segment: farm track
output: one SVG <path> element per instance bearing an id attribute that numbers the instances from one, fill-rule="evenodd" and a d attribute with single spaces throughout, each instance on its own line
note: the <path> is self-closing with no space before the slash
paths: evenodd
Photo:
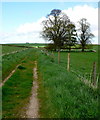
<path id="1" fill-rule="evenodd" d="M 25 49 L 18 51 L 10 52 L 12 53 L 2 54 L 1 56 L 9 55 L 10 54 L 14 54 L 18 52 L 24 51 L 25 50 L 29 48 L 25 48 Z"/>
<path id="2" fill-rule="evenodd" d="M 37 72 L 37 61 L 34 61 L 34 65 L 35 65 L 33 69 L 33 82 L 32 93 L 30 94 L 32 94 L 30 98 L 30 101 L 28 106 L 28 110 L 26 112 L 27 118 L 39 118 L 38 112 L 39 108 L 39 104 L 37 96 L 38 83 L 37 82 L 38 77 Z"/>
<path id="3" fill-rule="evenodd" d="M 15 68 L 4 80 L 0 85 L 1 88 L 9 78 L 14 74 L 17 69 L 19 65 L 20 65 L 22 64 L 18 64 Z"/>
<path id="4" fill-rule="evenodd" d="M 20 67 L 21 64 L 21 63 L 17 65 L 13 71 L 12 69 L 12 71 L 2 82 L 1 84 L 0 82 L 0 87 L 2 87 L 5 83 L 16 71 L 19 65 Z M 25 59 L 26 58 L 22 59 L 25 60 Z"/>

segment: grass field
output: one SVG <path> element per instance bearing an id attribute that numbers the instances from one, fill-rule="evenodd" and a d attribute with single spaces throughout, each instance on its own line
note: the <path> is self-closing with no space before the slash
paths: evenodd
<path id="1" fill-rule="evenodd" d="M 34 61 L 35 59 L 38 63 L 38 81 L 39 87 L 38 91 L 39 107 L 39 114 L 41 118 L 66 118 L 77 119 L 75 118 L 82 119 L 87 119 L 92 118 L 96 119 L 98 114 L 98 90 L 90 87 L 82 82 L 77 76 L 77 75 L 72 72 L 68 72 L 66 68 L 67 66 L 67 56 L 68 52 L 61 52 L 61 60 L 60 64 L 58 64 L 57 55 L 58 57 L 57 52 L 54 52 L 53 54 L 49 52 L 50 55 L 46 55 L 41 49 L 30 48 L 23 51 L 22 51 L 18 53 L 6 55 L 2 57 L 3 59 L 3 72 L 2 70 L 3 80 L 4 80 L 16 66 L 18 64 L 20 64 L 15 73 L 8 80 L 2 88 L 3 98 L 2 97 L 3 103 L 2 102 L 3 108 L 3 118 L 22 118 L 26 115 L 25 113 L 27 109 L 27 106 L 31 92 L 33 77 L 32 70 L 34 66 Z M 97 52 L 72 52 L 70 53 L 71 61 L 70 69 L 75 71 L 77 74 L 81 74 L 82 75 L 86 73 L 90 73 L 92 69 L 92 65 L 95 60 L 97 64 L 98 67 L 98 56 L 97 46 L 94 46 L 94 48 Z M 97 68 L 97 72 L 99 72 L 98 70 Z"/>
<path id="2" fill-rule="evenodd" d="M 16 51 L 20 51 L 26 48 L 21 47 L 9 46 L 2 46 L 2 54 L 4 54 L 11 53 Z"/>
<path id="3" fill-rule="evenodd" d="M 20 46 L 33 47 L 44 47 L 48 44 L 42 43 L 22 43 L 18 44 L 5 44 L 8 45 Z"/>
<path id="4" fill-rule="evenodd" d="M 94 50 L 96 50 L 96 52 L 70 52 L 70 70 L 74 70 L 77 74 L 79 74 L 83 76 L 90 75 L 92 73 L 93 67 L 93 63 L 96 62 L 97 75 L 99 73 L 98 66 L 98 46 L 94 46 L 93 49 Z M 67 60 L 68 52 L 61 52 L 60 57 L 60 66 L 61 66 L 67 69 Z M 57 51 L 56 53 L 55 51 L 53 54 L 55 62 L 57 63 L 58 55 Z"/>

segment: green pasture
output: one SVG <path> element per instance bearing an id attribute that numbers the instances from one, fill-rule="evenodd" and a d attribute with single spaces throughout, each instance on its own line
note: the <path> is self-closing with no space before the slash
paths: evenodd
<path id="1" fill-rule="evenodd" d="M 74 71 L 78 74 L 82 75 L 83 76 L 89 74 L 91 74 L 93 70 L 93 63 L 96 62 L 96 67 L 97 71 L 96 69 L 97 74 L 99 73 L 98 66 L 98 46 L 93 46 L 93 50 L 96 50 L 96 52 L 74 52 L 76 51 L 72 52 L 74 51 L 70 52 L 70 70 L 70 71 Z M 64 67 L 67 71 L 67 66 L 68 54 L 69 52 L 60 52 L 60 66 Z M 58 53 L 56 52 L 52 52 L 54 53 L 50 53 L 54 59 L 57 64 L 58 61 Z"/>
<path id="2" fill-rule="evenodd" d="M 18 44 L 5 44 L 8 45 L 20 46 L 33 47 L 44 47 L 48 44 L 42 43 L 22 43 Z"/>
<path id="3" fill-rule="evenodd" d="M 70 68 L 71 70 L 75 70 L 76 72 L 85 73 L 91 73 L 92 71 L 93 66 L 93 62 L 96 62 L 97 64 L 97 68 L 98 66 L 98 54 L 96 53 L 81 53 L 83 52 L 78 53 L 74 52 L 76 53 L 70 53 Z M 60 65 L 67 69 L 67 59 L 68 53 L 65 52 L 61 52 L 60 57 Z M 56 52 L 54 52 L 54 58 L 57 63 L 57 61 L 58 53 Z"/>
<path id="4" fill-rule="evenodd" d="M 45 47 L 44 45 L 35 45 L 37 46 L 33 45 L 35 46 L 31 46 L 36 48 Z"/>

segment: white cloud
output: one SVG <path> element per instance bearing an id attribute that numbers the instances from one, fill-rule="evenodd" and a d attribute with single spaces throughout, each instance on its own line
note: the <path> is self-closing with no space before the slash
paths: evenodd
<path id="1" fill-rule="evenodd" d="M 82 5 L 84 6 L 76 6 L 72 8 L 68 8 L 67 10 L 63 10 L 63 12 L 67 14 L 69 16 L 70 20 L 74 22 L 76 25 L 76 29 L 78 25 L 78 21 L 82 18 L 86 18 L 87 20 L 90 24 L 91 31 L 95 36 L 94 41 L 93 39 L 93 43 L 98 43 L 98 40 L 96 39 L 98 36 L 98 8 L 96 8 L 86 5 Z"/>
<path id="2" fill-rule="evenodd" d="M 34 43 L 44 43 L 45 42 L 41 37 L 40 39 L 40 35 L 38 32 L 36 33 L 29 32 L 31 33 L 27 32 L 29 33 L 4 33 L 1 35 L 0 33 L 0 39 L 1 37 L 0 43 L 3 43 L 1 44 L 6 43 L 27 43 L 25 42 Z"/>
<path id="3" fill-rule="evenodd" d="M 96 29 L 97 29 L 98 25 L 98 8 L 94 8 L 90 6 L 86 5 L 82 6 L 77 6 L 73 8 L 69 8 L 68 10 L 63 10 L 63 12 L 65 12 L 73 22 L 77 23 L 77 21 L 78 21 L 82 18 L 87 18 L 88 22 L 91 24 L 92 28 L 93 30 L 93 28 Z"/>
<path id="4" fill-rule="evenodd" d="M 42 27 L 41 22 L 47 18 L 45 17 L 43 17 L 38 20 L 38 21 L 30 23 L 26 23 L 21 25 L 16 29 L 14 33 L 4 33 L 1 35 L 0 36 L 4 36 L 2 37 L 1 38 L 1 43 L 7 43 L 10 42 L 8 43 L 12 42 L 10 43 L 18 42 L 16 43 L 28 42 L 32 43 L 33 41 L 34 43 L 43 42 L 41 43 L 45 42 L 47 42 L 42 39 L 41 37 L 40 39 L 40 32 L 42 29 Z M 97 36 L 98 38 L 98 9 L 87 5 L 82 5 L 84 6 L 76 6 L 72 8 L 68 8 L 68 9 L 62 11 L 65 13 L 69 16 L 70 20 L 74 22 L 77 26 L 77 22 L 82 18 L 87 18 L 88 21 L 91 25 L 91 29 L 92 33 L 96 36 L 93 41 L 93 43 L 98 43 Z"/>
<path id="5" fill-rule="evenodd" d="M 23 43 L 27 42 L 34 43 L 43 43 L 47 41 L 45 41 L 41 38 L 40 37 L 40 33 L 42 29 L 42 25 L 41 22 L 47 18 L 45 17 L 43 17 L 38 20 L 38 21 L 30 23 L 26 23 L 19 26 L 15 31 L 16 32 L 10 33 L 1 33 L 0 36 L 0 40 L 1 38 L 0 43 Z"/>
<path id="6" fill-rule="evenodd" d="M 30 23 L 26 23 L 19 26 L 16 31 L 18 33 L 23 33 L 34 32 L 38 32 L 42 30 L 42 27 L 41 22 L 47 18 L 43 17 L 36 22 Z"/>

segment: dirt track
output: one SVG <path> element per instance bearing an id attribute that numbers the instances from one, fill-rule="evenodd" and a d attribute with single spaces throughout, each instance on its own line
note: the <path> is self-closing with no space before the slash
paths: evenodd
<path id="1" fill-rule="evenodd" d="M 34 61 L 33 75 L 33 82 L 32 93 L 31 94 L 33 95 L 31 95 L 29 104 L 28 109 L 26 112 L 27 118 L 39 118 L 38 112 L 39 106 L 37 95 L 38 84 L 37 81 L 38 77 L 37 72 L 37 61 Z"/>

